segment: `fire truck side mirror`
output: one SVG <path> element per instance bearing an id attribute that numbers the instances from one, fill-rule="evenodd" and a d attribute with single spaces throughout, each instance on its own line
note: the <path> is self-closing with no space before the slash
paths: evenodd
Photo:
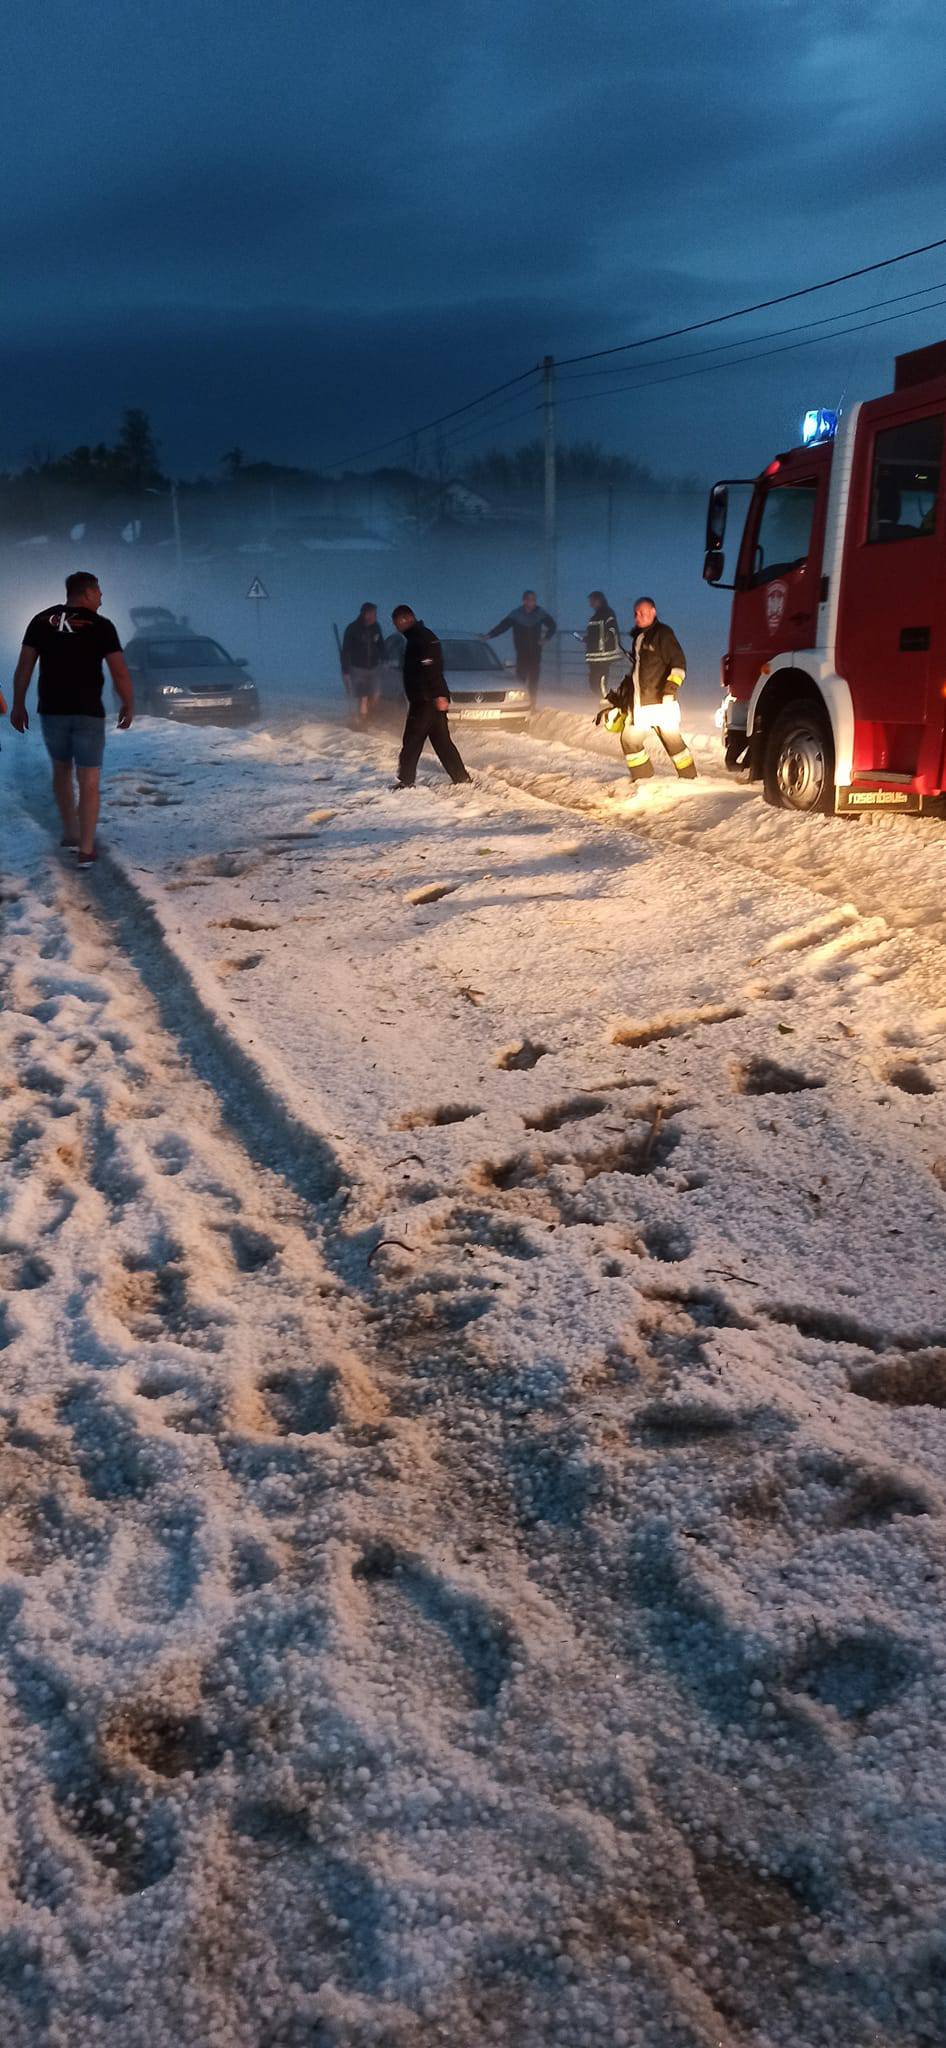
<path id="1" fill-rule="evenodd" d="M 737 582 L 725 581 L 725 539 L 730 508 L 730 488 L 752 491 L 755 487 L 753 480 L 738 478 L 717 481 L 710 490 L 707 510 L 703 578 L 707 584 L 729 590 L 737 588 Z M 738 558 L 741 543 L 737 537 L 735 544 L 735 551 Z"/>
<path id="2" fill-rule="evenodd" d="M 707 510 L 703 575 L 704 581 L 710 585 L 719 585 L 722 580 L 725 566 L 724 543 L 728 510 L 728 490 L 726 482 L 716 482 L 710 492 Z"/>
<path id="3" fill-rule="evenodd" d="M 726 482 L 717 482 L 710 491 L 707 511 L 705 545 L 708 553 L 722 551 L 726 528 L 728 509 L 728 488 Z"/>
<path id="4" fill-rule="evenodd" d="M 710 585 L 719 585 L 723 576 L 725 565 L 725 558 L 722 550 L 718 548 L 707 549 L 704 559 L 703 572 L 703 580 Z"/>

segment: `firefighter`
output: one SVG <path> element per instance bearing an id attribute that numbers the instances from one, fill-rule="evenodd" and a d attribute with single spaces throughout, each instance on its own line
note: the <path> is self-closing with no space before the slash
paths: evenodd
<path id="1" fill-rule="evenodd" d="M 671 627 L 659 620 L 653 599 L 644 596 L 636 601 L 630 651 L 631 667 L 618 689 L 609 693 L 595 723 L 603 721 L 607 730 L 618 735 L 630 777 L 635 782 L 653 776 L 654 770 L 643 736 L 647 728 L 656 732 L 680 779 L 696 779 L 697 772 L 693 755 L 680 729 L 678 694 L 686 677 L 685 653 Z"/>
<path id="2" fill-rule="evenodd" d="M 588 596 L 591 614 L 583 635 L 578 636 L 584 643 L 589 686 L 597 698 L 607 697 L 612 678 L 620 673 L 614 664 L 622 662 L 625 656 L 616 615 L 602 591 L 594 590 Z"/>

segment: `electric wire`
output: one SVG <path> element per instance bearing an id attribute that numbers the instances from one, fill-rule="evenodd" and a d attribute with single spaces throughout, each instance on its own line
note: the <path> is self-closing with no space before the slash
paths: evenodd
<path id="1" fill-rule="evenodd" d="M 459 406 L 421 425 L 416 426 L 395 437 L 323 465 L 328 470 L 343 469 L 351 464 L 400 446 L 418 436 L 459 417 L 514 387 L 539 374 L 537 365 L 526 370 Z"/>
<path id="2" fill-rule="evenodd" d="M 770 349 L 760 350 L 753 354 L 733 358 L 723 363 L 705 363 L 686 371 L 676 371 L 670 375 L 630 382 L 601 391 L 572 393 L 556 399 L 556 407 L 610 397 L 629 392 L 645 391 L 660 385 L 684 380 L 722 370 L 751 365 L 773 356 L 822 343 L 827 339 L 840 338 L 913 316 L 916 312 L 934 310 L 946 304 L 946 299 L 940 299 L 927 307 L 907 309 L 872 321 L 861 322 L 850 328 L 836 330 L 836 336 L 815 335 Z"/>
<path id="3" fill-rule="evenodd" d="M 533 404 L 493 422 L 486 421 L 476 422 L 474 426 L 458 434 L 450 435 L 448 445 L 451 448 L 462 445 L 466 441 L 476 438 L 482 428 L 488 428 L 491 432 L 495 428 L 507 426 L 527 417 L 533 417 L 543 409 L 541 404 Z"/>
<path id="4" fill-rule="evenodd" d="M 583 364 L 638 350 L 747 317 L 880 271 L 946 247 L 945 236 L 876 261 L 743 307 L 609 347 L 557 359 L 554 367 L 557 374 Z M 536 364 L 465 403 L 382 442 L 370 445 L 324 465 L 327 471 L 338 470 L 401 446 L 484 405 L 489 401 L 541 375 L 541 365 Z M 559 399 L 560 404 L 576 402 L 579 396 L 612 396 L 626 390 L 647 388 L 646 383 L 614 387 L 608 392 L 577 394 Z M 805 326 L 827 325 L 846 316 L 839 314 L 818 323 L 801 323 Z M 934 285 L 902 296 L 907 298 L 940 288 Z M 839 335 L 863 331 L 859 327 L 835 329 Z M 733 359 L 735 363 L 762 359 L 758 356 Z M 654 383 L 679 380 L 673 377 L 649 380 Z M 702 373 L 696 370 L 677 374 L 683 377 Z M 794 347 L 810 345 L 803 342 L 788 345 Z M 784 350 L 771 350 L 764 353 L 780 353 Z M 739 342 L 722 346 L 739 346 Z M 905 314 L 887 317 L 909 317 Z"/>
<path id="5" fill-rule="evenodd" d="M 945 247 L 946 236 L 930 242 L 824 280 L 724 313 L 680 326 L 670 330 L 606 348 L 562 358 L 555 365 L 559 368 L 599 359 L 669 340 L 748 316 L 839 285 Z"/>
<path id="6" fill-rule="evenodd" d="M 659 357 L 640 367 L 659 368 L 676 363 L 694 361 L 704 356 L 722 354 L 735 348 L 751 346 L 755 343 L 778 339 L 785 335 L 800 333 L 816 327 L 822 328 L 861 313 L 873 311 L 882 306 L 904 305 L 907 300 L 927 295 L 935 291 L 946 290 L 946 279 L 904 294 L 894 295 L 815 320 L 807 320 L 753 336 L 742 337 L 701 350 L 686 351 L 676 355 Z M 611 376 L 617 373 L 614 366 L 593 370 L 574 370 L 567 372 L 561 380 L 565 384 Z M 907 313 L 928 310 L 921 306 L 907 309 Z M 858 331 L 854 329 L 839 329 L 838 333 Z"/>

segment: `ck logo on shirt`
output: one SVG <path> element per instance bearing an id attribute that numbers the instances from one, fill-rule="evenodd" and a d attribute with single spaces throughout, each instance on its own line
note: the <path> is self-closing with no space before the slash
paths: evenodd
<path id="1" fill-rule="evenodd" d="M 55 610 L 49 615 L 48 622 L 52 629 L 58 632 L 72 633 L 93 624 L 93 617 L 91 613 L 75 615 L 70 620 L 66 606 Z"/>

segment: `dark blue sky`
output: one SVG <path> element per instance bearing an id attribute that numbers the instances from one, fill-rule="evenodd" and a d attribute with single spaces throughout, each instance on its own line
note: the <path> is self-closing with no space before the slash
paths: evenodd
<path id="1" fill-rule="evenodd" d="M 462 401 L 551 352 L 590 350 L 775 293 L 946 234 L 946 53 L 941 0 L 761 0 L 596 1 L 525 0 L 349 0 L 344 6 L 282 0 L 150 0 L 146 12 L 105 0 L 87 12 L 50 0 L 6 24 L 7 104 L 0 143 L 7 287 L 0 319 L 0 462 L 113 434 L 122 406 L 147 406 L 168 463 L 181 470 L 213 466 L 227 446 L 305 463 L 326 462 Z M 561 431 L 638 453 L 658 467 L 705 472 L 753 463 L 794 437 L 802 406 L 884 386 L 892 353 L 946 335 L 945 307 L 734 371 L 578 403 L 595 382 L 562 384 Z M 747 326 L 754 333 L 937 282 L 946 278 L 946 250 Z M 482 438 L 514 442 L 534 431 L 511 399 Z M 451 454 L 455 464 L 476 445 L 462 421 Z M 732 328 L 655 354 L 738 339 Z"/>

